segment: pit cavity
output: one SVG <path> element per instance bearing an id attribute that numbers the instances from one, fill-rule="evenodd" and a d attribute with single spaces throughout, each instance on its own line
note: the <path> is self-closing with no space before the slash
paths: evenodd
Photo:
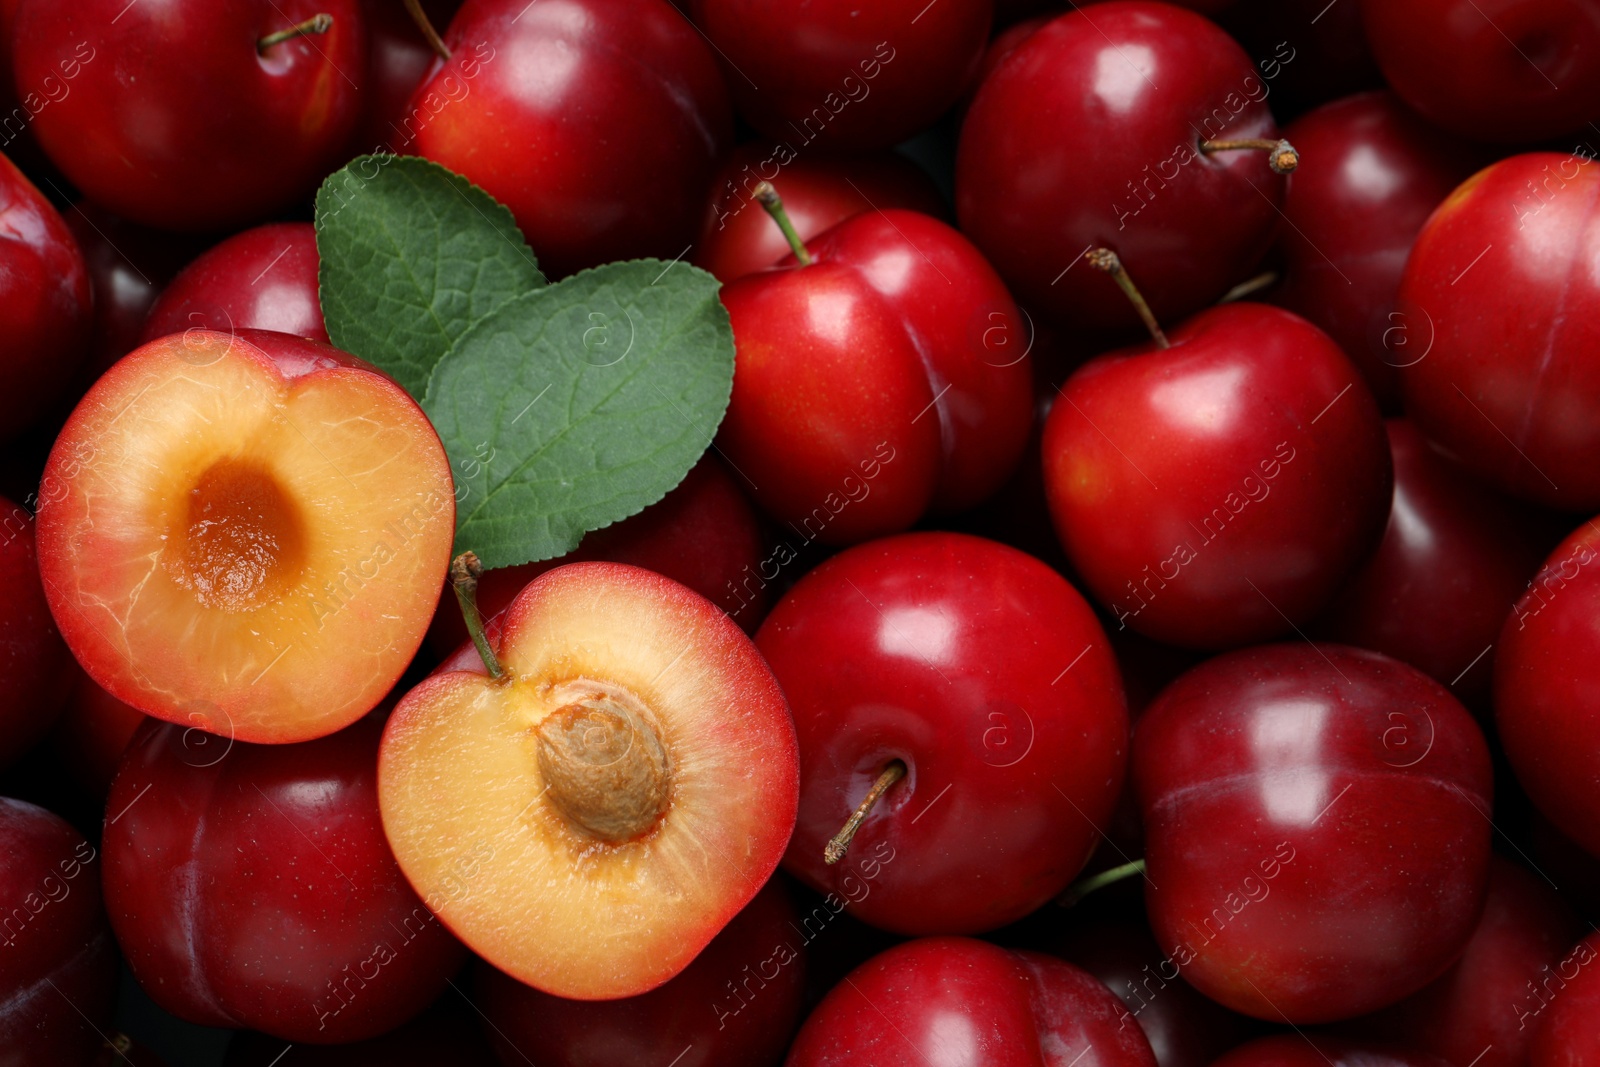
<path id="1" fill-rule="evenodd" d="M 264 467 L 244 459 L 226 458 L 216 462 L 201 474 L 180 506 L 180 514 L 169 534 L 169 567 L 175 579 L 205 607 L 234 612 L 250 611 L 277 600 L 297 585 L 305 565 L 306 533 L 301 509 L 283 488 L 278 478 Z"/>

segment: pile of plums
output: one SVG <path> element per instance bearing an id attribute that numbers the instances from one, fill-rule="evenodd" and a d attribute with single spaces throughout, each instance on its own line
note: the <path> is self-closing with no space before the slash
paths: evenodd
<path id="1" fill-rule="evenodd" d="M 1600 2 L 1575 0 L 0 0 L 0 879 L 0 1067 L 536 1064 L 540 1067 L 1600 1067 L 1600 367 Z M 312 197 L 326 177 L 365 154 L 425 156 L 505 204 L 550 282 L 617 260 L 654 257 L 714 274 L 737 354 L 727 414 L 678 488 L 559 559 L 485 570 L 455 542 L 456 462 L 405 387 L 329 342 Z"/>

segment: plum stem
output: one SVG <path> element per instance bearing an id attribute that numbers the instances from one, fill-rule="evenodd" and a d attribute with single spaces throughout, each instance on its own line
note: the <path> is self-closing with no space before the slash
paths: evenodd
<path id="1" fill-rule="evenodd" d="M 333 16 L 325 13 L 319 13 L 304 21 L 288 28 L 270 34 L 258 40 L 258 52 L 264 53 L 273 46 L 299 37 L 326 34 L 334 24 Z"/>
<path id="2" fill-rule="evenodd" d="M 753 195 L 779 227 L 797 260 L 803 265 L 811 265 L 814 260 L 791 221 L 774 186 L 769 182 L 763 181 L 754 188 Z"/>
<path id="3" fill-rule="evenodd" d="M 491 678 L 498 682 L 507 676 L 497 658 L 487 638 L 482 617 L 476 602 L 478 583 L 483 571 L 481 563 L 473 552 L 467 551 L 455 558 L 450 566 L 450 580 L 458 601 L 469 634 Z"/>
<path id="4" fill-rule="evenodd" d="M 1280 280 L 1278 272 L 1269 270 L 1261 273 L 1243 281 L 1233 287 L 1218 300 L 1219 305 L 1243 300 L 1276 284 Z"/>
<path id="5" fill-rule="evenodd" d="M 434 27 L 421 5 L 421 0 L 404 0 L 404 6 L 426 41 L 435 53 L 443 60 L 450 60 L 451 52 Z"/>
<path id="6" fill-rule="evenodd" d="M 1094 268 L 1110 275 L 1131 303 L 1157 345 L 1162 349 L 1167 349 L 1171 346 L 1152 310 L 1130 278 L 1116 253 L 1106 248 L 1098 248 L 1085 253 L 1085 257 Z"/>
<path id="7" fill-rule="evenodd" d="M 839 862 L 844 856 L 853 838 L 876 803 L 891 786 L 905 776 L 907 768 L 903 762 L 897 759 L 892 761 L 885 766 L 866 795 L 841 828 L 827 844 L 824 850 L 824 862 L 829 865 Z"/>
<path id="8" fill-rule="evenodd" d="M 1286 139 L 1275 139 L 1259 138 L 1255 139 L 1217 140 L 1204 140 L 1199 143 L 1201 151 L 1208 154 L 1220 151 L 1249 150 L 1269 152 L 1269 165 L 1274 172 L 1281 175 L 1289 174 L 1296 169 L 1300 161 L 1298 153 Z"/>
<path id="9" fill-rule="evenodd" d="M 1142 858 L 1077 880 L 1070 884 L 1057 899 L 1058 904 L 1065 907 L 1072 906 L 1094 891 L 1121 881 L 1136 875 L 1144 875 L 1146 868 L 1146 861 Z"/>

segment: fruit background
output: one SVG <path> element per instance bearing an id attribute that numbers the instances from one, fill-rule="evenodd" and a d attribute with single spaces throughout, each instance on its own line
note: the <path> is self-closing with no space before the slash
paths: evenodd
<path id="1" fill-rule="evenodd" d="M 1569 0 L 0 0 L 0 1067 L 492 1066 L 1600 1067 L 1600 60 L 1600 2 Z"/>

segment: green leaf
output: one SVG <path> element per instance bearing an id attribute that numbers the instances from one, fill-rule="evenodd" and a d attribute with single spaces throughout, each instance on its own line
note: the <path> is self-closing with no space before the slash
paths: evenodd
<path id="1" fill-rule="evenodd" d="M 516 299 L 468 330 L 437 365 L 423 403 L 452 460 L 458 496 L 457 552 L 471 548 L 491 568 L 551 558 L 575 549 L 584 533 L 623 519 L 660 499 L 684 477 L 712 439 L 730 398 L 735 353 L 731 329 L 714 277 L 694 267 L 641 259 L 592 269 Z"/>
<path id="2" fill-rule="evenodd" d="M 316 204 L 322 309 L 333 343 L 387 371 L 423 403 L 449 453 L 458 487 L 457 550 L 473 549 L 489 568 L 551 558 L 574 549 L 585 533 L 632 515 L 662 497 L 682 479 L 713 437 L 731 394 L 734 353 L 731 329 L 713 277 L 695 268 L 653 260 L 611 264 L 547 286 L 509 211 L 464 178 L 426 160 L 370 155 L 356 160 L 323 183 Z"/>
<path id="3" fill-rule="evenodd" d="M 321 306 L 332 343 L 388 372 L 418 400 L 424 395 L 432 368 L 470 326 L 510 300 L 545 282 L 509 210 L 464 178 L 421 158 L 383 155 L 360 157 L 325 180 L 315 199 Z"/>

